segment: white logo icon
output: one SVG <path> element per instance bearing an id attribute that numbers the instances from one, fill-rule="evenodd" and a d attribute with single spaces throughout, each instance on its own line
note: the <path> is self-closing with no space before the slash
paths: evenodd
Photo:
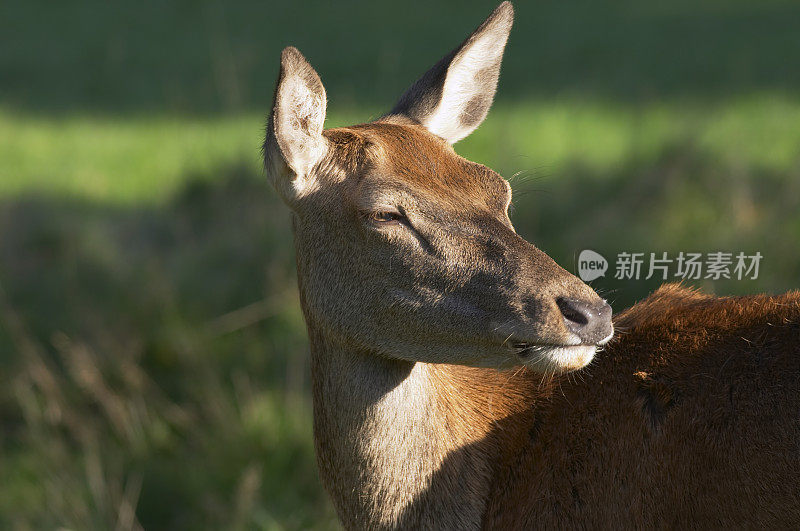
<path id="1" fill-rule="evenodd" d="M 578 272 L 581 279 L 586 282 L 594 280 L 605 275 L 608 268 L 608 261 L 601 255 L 594 251 L 586 249 L 581 252 L 578 259 Z"/>

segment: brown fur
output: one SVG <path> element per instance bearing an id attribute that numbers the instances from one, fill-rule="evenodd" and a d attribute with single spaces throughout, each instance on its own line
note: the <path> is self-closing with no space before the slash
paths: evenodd
<path id="1" fill-rule="evenodd" d="M 549 394 L 535 401 L 542 414 L 514 419 L 515 429 L 532 436 L 518 445 L 504 448 L 501 469 L 495 479 L 484 523 L 490 529 L 587 527 L 592 528 L 720 528 L 724 527 L 797 528 L 800 522 L 800 292 L 773 297 L 765 296 L 715 298 L 669 284 L 616 318 L 616 323 L 623 331 L 582 375 L 561 377 Z"/>
<path id="2" fill-rule="evenodd" d="M 426 199 L 437 210 L 465 210 L 476 211 L 492 217 L 499 217 L 503 223 L 510 223 L 505 213 L 512 194 L 508 183 L 493 171 L 485 166 L 458 156 L 450 145 L 432 135 L 421 126 L 393 117 L 378 122 L 325 131 L 327 138 L 348 138 L 347 142 L 339 144 L 329 156 L 331 160 L 344 165 L 346 174 L 362 176 L 361 189 L 354 190 L 351 200 L 357 201 L 356 195 L 364 192 L 364 187 L 376 187 L 389 181 L 406 189 L 422 200 Z M 362 169 L 366 163 L 370 166 L 366 172 Z M 369 156 L 365 159 L 363 155 L 365 151 Z"/>
<path id="3" fill-rule="evenodd" d="M 295 215 L 295 233 L 301 298 L 311 340 L 317 454 L 322 478 L 347 528 L 441 528 L 476 529 L 482 520 L 497 466 L 496 457 L 520 436 L 514 429 L 499 429 L 509 418 L 531 416 L 530 403 L 547 387 L 536 380 L 535 373 L 513 370 L 478 369 L 456 365 L 420 363 L 427 352 L 416 346 L 413 353 L 417 360 L 390 359 L 367 342 L 390 333 L 412 336 L 416 313 L 386 314 L 386 300 L 352 329 L 342 330 L 329 320 L 355 310 L 362 312 L 368 298 L 358 291 L 386 284 L 386 274 L 395 285 L 417 282 L 385 260 L 390 250 L 364 252 L 353 243 L 359 241 L 356 215 L 374 193 L 383 193 L 387 188 L 403 190 L 414 197 L 413 207 L 438 225 L 461 221 L 457 229 L 463 232 L 474 218 L 478 227 L 441 251 L 452 253 L 450 262 L 468 272 L 467 264 L 481 263 L 490 251 L 482 246 L 481 230 L 497 225 L 498 260 L 513 260 L 524 267 L 523 286 L 512 289 L 511 297 L 537 289 L 540 296 L 552 290 L 575 289 L 575 293 L 595 296 L 589 288 L 554 264 L 551 259 L 516 236 L 505 211 L 511 194 L 505 181 L 489 169 L 457 156 L 451 147 L 416 124 L 393 118 L 381 122 L 325 131 L 330 153 L 320 164 L 324 181 L 312 197 L 316 214 L 309 219 Z M 487 303 L 502 293 L 495 282 L 486 280 L 474 297 Z M 423 232 L 438 249 L 450 240 L 432 230 Z M 410 273 L 423 271 L 424 264 L 413 254 L 406 263 Z M 540 283 L 543 272 L 563 279 L 551 287 Z M 332 310 L 329 302 L 317 302 L 325 290 L 337 295 L 328 301 L 341 306 Z M 341 270 L 359 282 L 353 285 L 331 274 Z M 559 332 L 559 321 L 544 320 Z M 388 314 L 392 322 L 380 323 Z"/>

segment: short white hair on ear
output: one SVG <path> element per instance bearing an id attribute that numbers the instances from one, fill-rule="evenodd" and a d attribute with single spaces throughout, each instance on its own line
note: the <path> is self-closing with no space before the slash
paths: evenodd
<path id="1" fill-rule="evenodd" d="M 311 189 L 314 181 L 312 173 L 313 167 L 327 154 L 327 143 L 322 135 L 326 111 L 326 93 L 319 76 L 299 51 L 293 47 L 287 47 L 282 51 L 280 72 L 276 87 L 272 111 L 268 120 L 264 147 L 265 167 L 268 176 L 285 202 L 290 203 Z"/>
<path id="2" fill-rule="evenodd" d="M 487 115 L 495 94 L 504 50 L 513 22 L 513 8 L 510 2 L 503 2 L 493 12 L 464 42 L 430 69 L 404 93 L 389 115 L 403 115 L 419 123 L 435 134 L 452 144 L 464 138 L 477 128 Z"/>

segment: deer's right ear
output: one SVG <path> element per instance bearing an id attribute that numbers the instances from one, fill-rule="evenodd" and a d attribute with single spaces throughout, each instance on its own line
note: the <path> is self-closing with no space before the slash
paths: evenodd
<path id="1" fill-rule="evenodd" d="M 289 203 L 306 193 L 313 184 L 313 168 L 327 153 L 327 143 L 322 134 L 326 110 L 326 93 L 319 76 L 299 51 L 293 47 L 286 47 L 281 54 L 280 74 L 277 82 L 272 110 L 268 120 L 264 148 L 265 168 L 269 178 L 282 198 Z"/>

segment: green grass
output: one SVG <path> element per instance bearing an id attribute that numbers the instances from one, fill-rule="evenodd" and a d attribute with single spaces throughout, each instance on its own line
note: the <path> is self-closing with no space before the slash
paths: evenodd
<path id="1" fill-rule="evenodd" d="M 290 528 L 330 528 L 333 516 L 317 480 L 312 444 L 305 329 L 298 308 L 287 217 L 263 184 L 242 170 L 226 170 L 223 183 L 211 185 L 199 180 L 162 206 L 104 206 L 78 199 L 42 198 L 3 202 L 0 208 L 0 366 L 9 380 L 0 393 L 0 414 L 5 428 L 0 443 L 0 466 L 3 476 L 0 499 L 0 527 L 106 529 L 137 522 L 149 529 Z"/>
<path id="2" fill-rule="evenodd" d="M 298 6 L 260 2 L 0 3 L 0 334 L 0 529 L 332 529 L 338 524 L 317 477 L 313 453 L 307 343 L 297 297 L 288 213 L 268 185 L 260 167 L 260 145 L 282 46 L 296 44 L 319 70 L 328 92 L 329 127 L 366 121 L 380 115 L 415 77 L 464 37 L 493 6 L 493 2 L 428 2 L 422 11 L 387 2 L 314 2 Z M 792 53 L 800 47 L 800 6 L 791 0 L 673 2 L 548 0 L 517 4 L 517 22 L 505 59 L 497 102 L 482 128 L 455 147 L 466 158 L 487 164 L 513 181 L 515 228 L 572 271 L 578 251 L 590 247 L 610 258 L 618 252 L 759 251 L 765 256 L 758 281 L 699 281 L 704 290 L 724 294 L 786 291 L 800 285 L 800 69 L 792 68 Z M 655 289 L 659 281 L 622 282 L 603 277 L 593 284 L 620 310 Z"/>
<path id="3" fill-rule="evenodd" d="M 667 147 L 687 144 L 725 167 L 781 173 L 797 167 L 800 144 L 800 100 L 779 94 L 755 94 L 709 103 L 684 100 L 646 104 L 624 105 L 595 100 L 564 98 L 511 104 L 501 99 L 484 125 L 456 147 L 464 157 L 488 164 L 506 176 L 536 170 L 547 178 L 557 178 L 570 165 L 580 165 L 597 172 L 610 172 L 633 160 L 645 162 L 657 159 Z M 35 117 L 0 110 L 0 196 L 12 196 L 30 192 L 77 197 L 112 203 L 132 203 L 165 200 L 198 174 L 213 175 L 216 169 L 241 163 L 254 172 L 260 167 L 260 147 L 264 125 L 264 113 L 198 118 L 175 116 L 94 117 L 81 115 L 52 118 Z M 365 121 L 381 112 L 338 110 L 333 100 L 327 126 L 332 127 Z"/>
<path id="4" fill-rule="evenodd" d="M 149 528 L 335 528 L 335 518 L 317 480 L 311 438 L 310 392 L 305 334 L 295 288 L 288 213 L 270 189 L 259 167 L 260 120 L 256 117 L 190 119 L 28 118 L 4 113 L 1 127 L 6 153 L 0 207 L 0 359 L 10 383 L 0 391 L 0 414 L 6 431 L 0 443 L 0 526 L 24 529 L 61 526 L 100 529 L 137 523 Z M 760 96 L 705 107 L 677 104 L 630 108 L 583 102 L 541 102 L 511 107 L 500 104 L 484 127 L 457 149 L 512 176 L 515 192 L 513 221 L 520 232 L 571 270 L 580 249 L 593 248 L 610 257 L 619 251 L 759 250 L 765 256 L 759 281 L 701 282 L 705 290 L 724 294 L 795 289 L 800 271 L 800 196 L 798 106 L 788 99 Z M 621 310 L 657 286 L 658 281 L 619 282 L 607 277 L 593 284 Z M 334 114 L 334 124 L 348 119 Z"/>
<path id="5" fill-rule="evenodd" d="M 0 4 L 0 31 L 5 45 L 0 49 L 0 98 L 14 107 L 44 113 L 79 110 L 95 112 L 175 111 L 193 114 L 264 110 L 273 91 L 280 48 L 295 44 L 319 71 L 333 101 L 339 106 L 385 108 L 426 68 L 464 39 L 497 3 L 485 0 L 426 2 L 423 8 L 410 8 L 387 1 L 366 2 L 309 0 L 300 7 L 291 4 L 250 0 L 231 2 L 204 0 L 193 3 L 144 1 L 133 4 L 87 0 L 57 4 L 35 0 Z M 504 62 L 502 95 L 518 102 L 532 97 L 589 96 L 623 103 L 699 96 L 707 100 L 758 92 L 794 92 L 800 84 L 800 70 L 792 67 L 792 58 L 799 45 L 800 4 L 793 0 L 676 0 L 668 3 L 633 0 L 541 0 L 531 3 L 517 1 L 515 25 Z"/>

